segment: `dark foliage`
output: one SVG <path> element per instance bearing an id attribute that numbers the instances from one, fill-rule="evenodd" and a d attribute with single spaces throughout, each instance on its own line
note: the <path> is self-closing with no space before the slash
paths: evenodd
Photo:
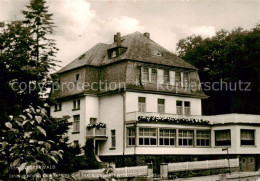
<path id="1" fill-rule="evenodd" d="M 233 113 L 237 113 L 260 114 L 260 53 L 260 25 L 256 25 L 256 27 L 249 31 L 243 30 L 242 28 L 238 28 L 230 32 L 223 30 L 218 31 L 215 36 L 208 38 L 203 38 L 200 36 L 193 36 L 180 40 L 177 45 L 177 52 L 179 56 L 199 69 L 199 74 L 204 91 L 210 98 L 202 101 L 203 114 L 209 115 L 214 114 Z M 211 89 L 215 86 L 215 90 Z"/>

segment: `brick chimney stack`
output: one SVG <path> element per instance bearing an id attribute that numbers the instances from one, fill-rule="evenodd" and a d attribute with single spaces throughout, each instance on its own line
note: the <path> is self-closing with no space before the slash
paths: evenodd
<path id="1" fill-rule="evenodd" d="M 121 36 L 120 32 L 117 32 L 116 36 L 115 34 L 114 37 L 114 42 L 118 43 L 117 44 L 117 46 L 121 46 Z"/>
<path id="2" fill-rule="evenodd" d="M 145 31 L 144 36 L 147 37 L 149 40 L 150 38 L 150 33 L 146 32 Z"/>

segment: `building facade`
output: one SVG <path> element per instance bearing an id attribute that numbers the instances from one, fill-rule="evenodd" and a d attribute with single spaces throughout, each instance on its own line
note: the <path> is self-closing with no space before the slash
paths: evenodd
<path id="1" fill-rule="evenodd" d="M 114 37 L 114 42 L 110 44 L 98 44 L 57 72 L 57 86 L 52 95 L 57 104 L 51 106 L 51 116 L 58 117 L 69 115 L 73 124 L 68 134 L 71 142 L 84 146 L 86 138 L 94 138 L 95 153 L 103 160 L 133 165 L 151 162 L 158 166 L 161 162 L 171 162 L 197 160 L 214 159 L 227 156 L 227 152 L 232 157 L 241 157 L 241 170 L 254 170 L 259 168 L 260 162 L 259 158 L 260 152 L 260 115 L 233 114 L 210 116 L 202 116 L 201 100 L 207 98 L 200 87 L 200 82 L 197 69 L 151 40 L 149 33 L 143 33 L 136 32 L 122 37 L 119 32 Z"/>

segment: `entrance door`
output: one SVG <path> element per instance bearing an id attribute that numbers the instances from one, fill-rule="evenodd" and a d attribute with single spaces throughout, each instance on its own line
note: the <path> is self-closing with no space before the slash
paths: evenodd
<path id="1" fill-rule="evenodd" d="M 241 157 L 240 159 L 241 171 L 255 171 L 256 169 L 256 162 L 254 157 L 250 156 L 246 157 Z"/>

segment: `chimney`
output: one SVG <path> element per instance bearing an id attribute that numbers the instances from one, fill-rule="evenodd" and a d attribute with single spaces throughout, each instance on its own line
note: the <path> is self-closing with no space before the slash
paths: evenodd
<path id="1" fill-rule="evenodd" d="M 114 42 L 118 43 L 117 44 L 117 46 L 121 46 L 121 36 L 120 32 L 117 32 L 116 36 L 115 34 L 114 37 Z"/>
<path id="2" fill-rule="evenodd" d="M 147 37 L 149 40 L 150 38 L 150 33 L 146 32 L 145 31 L 144 36 Z"/>

